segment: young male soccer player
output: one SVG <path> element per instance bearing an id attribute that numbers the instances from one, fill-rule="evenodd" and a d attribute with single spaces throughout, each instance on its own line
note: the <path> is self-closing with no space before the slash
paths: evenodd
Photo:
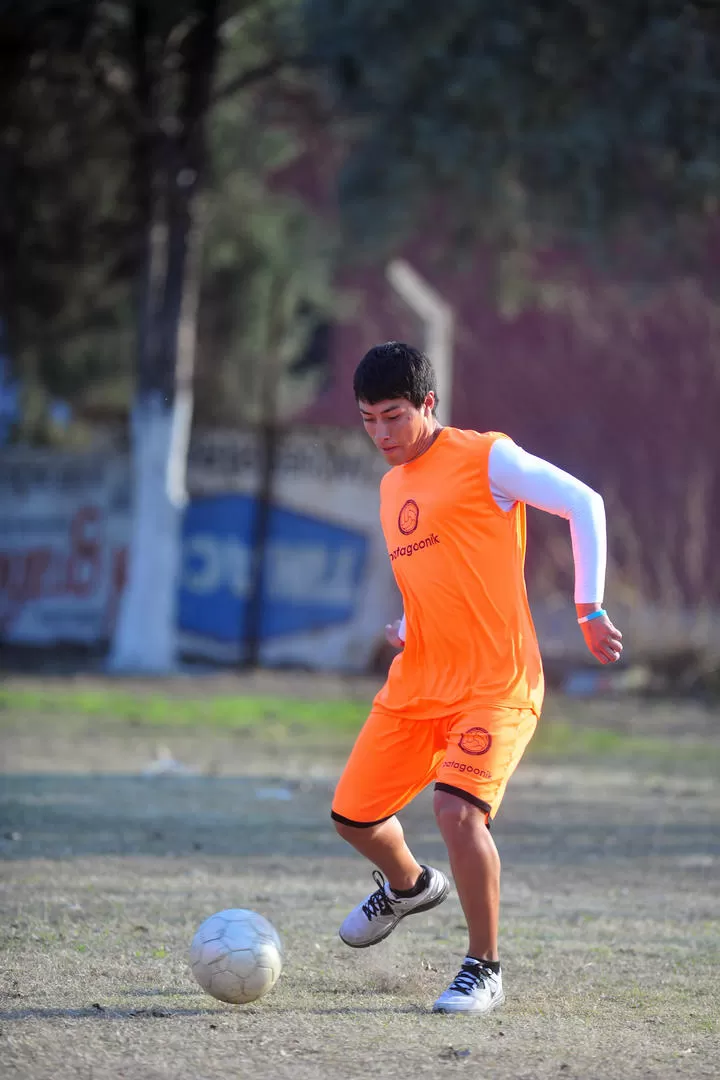
<path id="1" fill-rule="evenodd" d="M 408 345 L 392 342 L 370 349 L 355 371 L 354 390 L 366 431 L 391 468 L 381 481 L 381 522 L 404 607 L 403 618 L 385 631 L 399 653 L 363 727 L 335 792 L 332 813 L 338 833 L 379 869 L 373 873 L 377 888 L 345 918 L 339 932 L 344 943 L 359 949 L 386 939 L 402 918 L 438 906 L 448 895 L 449 883 L 442 871 L 418 863 L 406 843 L 396 814 L 431 781 L 435 781 L 434 809 L 468 927 L 470 947 L 457 976 L 432 1007 L 439 1013 L 486 1013 L 504 1002 L 498 944 L 500 858 L 488 828 L 500 805 L 507 784 L 535 730 L 543 699 L 543 673 L 524 582 L 526 504 L 569 519 L 574 559 L 576 614 L 588 649 L 603 664 L 620 658 L 622 636 L 602 610 L 606 557 L 605 517 L 602 497 L 572 476 L 524 451 L 503 434 L 441 427 L 435 416 L 435 376 L 427 356 Z"/>

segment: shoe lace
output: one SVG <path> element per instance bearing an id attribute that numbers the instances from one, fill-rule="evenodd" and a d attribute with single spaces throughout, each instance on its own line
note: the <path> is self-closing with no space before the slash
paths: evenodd
<path id="1" fill-rule="evenodd" d="M 392 915 L 392 900 L 387 894 L 385 890 L 385 881 L 384 877 L 380 871 L 376 870 L 373 873 L 373 878 L 378 886 L 378 889 L 370 895 L 362 905 L 362 910 L 369 921 L 380 915 Z"/>
<path id="2" fill-rule="evenodd" d="M 449 989 L 465 994 L 469 996 L 477 989 L 484 986 L 487 979 L 492 973 L 489 969 L 479 964 L 464 963 L 458 974 L 452 983 Z"/>

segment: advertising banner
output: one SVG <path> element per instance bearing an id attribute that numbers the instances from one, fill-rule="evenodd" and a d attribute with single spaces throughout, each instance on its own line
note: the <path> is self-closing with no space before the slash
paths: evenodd
<path id="1" fill-rule="evenodd" d="M 19 643 L 50 644 L 58 641 L 91 645 L 108 638 L 114 624 L 122 576 L 128 529 L 128 469 L 122 456 L 65 454 L 42 451 L 7 450 L 0 457 L 0 633 L 5 640 Z"/>
<path id="2" fill-rule="evenodd" d="M 384 624 L 401 612 L 378 519 L 378 489 L 384 466 L 362 433 L 326 431 L 288 432 L 279 449 L 263 576 L 261 635 L 261 659 L 268 664 L 300 665 L 319 670 L 363 671 L 382 640 Z M 49 645 L 55 642 L 98 645 L 111 637 L 124 578 L 130 507 L 128 462 L 125 456 L 12 450 L 0 454 L 0 634 L 8 642 Z M 189 500 L 182 526 L 182 567 L 178 588 L 177 632 L 182 653 L 218 662 L 233 662 L 242 659 L 248 617 L 260 458 L 257 436 L 251 431 L 201 433 L 192 442 L 188 467 Z"/>
<path id="3" fill-rule="evenodd" d="M 384 624 L 402 613 L 378 520 L 379 484 L 385 467 L 362 432 L 294 431 L 283 436 L 278 455 L 264 575 L 261 658 L 268 664 L 288 663 L 329 670 L 363 670 L 383 638 Z M 252 432 L 212 432 L 194 439 L 187 474 L 191 503 L 185 517 L 178 625 L 183 648 L 209 657 L 235 659 L 241 655 L 247 616 L 260 451 Z"/>

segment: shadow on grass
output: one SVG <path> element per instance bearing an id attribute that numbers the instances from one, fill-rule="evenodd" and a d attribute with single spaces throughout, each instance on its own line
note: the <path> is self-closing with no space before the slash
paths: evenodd
<path id="1" fill-rule="evenodd" d="M 407 1015 L 431 1015 L 430 1010 L 419 1005 L 401 1005 L 393 1001 L 384 1005 L 354 1005 L 322 1006 L 312 1007 L 300 1005 L 274 1007 L 270 1010 L 273 1015 L 278 1014 L 296 1015 L 300 1013 L 315 1016 L 354 1016 L 359 1014 L 372 1015 L 386 1015 L 390 1012 L 394 1015 L 400 1014 Z"/>
<path id="2" fill-rule="evenodd" d="M 81 1020 L 116 1021 L 121 1020 L 144 1021 L 194 1017 L 199 1018 L 234 1017 L 239 1011 L 251 1015 L 257 1015 L 261 1011 L 266 1015 L 277 1015 L 284 1014 L 295 1015 L 299 1013 L 315 1016 L 350 1016 L 359 1014 L 376 1015 L 385 1014 L 391 1010 L 394 1014 L 423 1015 L 429 1011 L 418 1005 L 400 1005 L 393 1003 L 384 1006 L 378 1005 L 305 1006 L 296 1004 L 285 1007 L 263 1006 L 259 1009 L 245 1006 L 234 1006 L 200 1008 L 162 1007 L 137 1009 L 93 1006 L 80 1008 L 27 1007 L 14 1010 L 0 1010 L 0 1022 L 35 1020 Z"/>
<path id="3" fill-rule="evenodd" d="M 224 1008 L 190 1008 L 164 1007 L 133 1009 L 129 1008 L 101 1007 L 90 1006 L 79 1008 L 30 1007 L 0 1011 L 0 1021 L 14 1021 L 36 1019 L 40 1020 L 57 1019 L 82 1020 L 86 1019 L 105 1020 L 133 1020 L 140 1021 L 168 1019 L 179 1017 L 214 1017 L 227 1014 Z"/>
<path id="4" fill-rule="evenodd" d="M 0 774 L 0 859 L 11 862 L 31 858 L 63 859 L 81 856 L 228 856 L 322 854 L 328 845 L 343 849 L 330 820 L 331 788 L 326 782 L 301 786 L 275 774 L 238 778 L 199 776 L 169 776 L 152 778 L 111 774 L 42 774 Z"/>
<path id="5" fill-rule="evenodd" d="M 183 988 L 164 989 L 152 988 L 132 988 L 122 992 L 123 996 L 132 998 L 139 997 L 148 997 L 173 998 L 182 996 L 197 997 L 197 990 Z"/>
<path id="6" fill-rule="evenodd" d="M 109 774 L 62 774 L 0 774 L 0 859 L 8 863 L 35 858 L 56 860 L 86 856 L 202 858 L 220 856 L 233 859 L 257 857 L 348 857 L 348 848 L 335 833 L 329 814 L 333 787 L 327 780 L 309 781 L 303 786 L 276 775 L 235 778 L 206 776 L 149 778 Z M 685 803 L 682 815 L 657 825 L 657 799 L 648 798 L 646 806 L 634 804 L 632 814 L 622 814 L 617 792 L 611 805 L 602 793 L 583 792 L 581 798 L 554 793 L 549 816 L 527 790 L 508 794 L 508 805 L 492 828 L 496 839 L 516 866 L 632 860 L 649 855 L 673 858 L 697 851 L 712 859 L 720 855 L 720 832 L 700 799 Z M 400 816 L 414 834 L 416 824 L 421 827 L 423 859 L 445 861 L 446 852 L 432 820 L 429 793 L 424 794 Z"/>

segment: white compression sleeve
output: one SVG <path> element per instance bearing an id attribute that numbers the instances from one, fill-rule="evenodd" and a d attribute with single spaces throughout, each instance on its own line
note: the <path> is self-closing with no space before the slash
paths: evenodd
<path id="1" fill-rule="evenodd" d="M 576 603 L 591 603 L 602 602 L 604 592 L 607 556 L 606 521 L 603 499 L 598 493 L 574 477 L 548 462 L 526 452 L 509 439 L 499 438 L 491 446 L 488 471 L 492 495 L 499 508 L 507 511 L 519 501 L 549 513 L 565 518 L 569 521 L 575 570 L 575 585 L 574 598 Z"/>

